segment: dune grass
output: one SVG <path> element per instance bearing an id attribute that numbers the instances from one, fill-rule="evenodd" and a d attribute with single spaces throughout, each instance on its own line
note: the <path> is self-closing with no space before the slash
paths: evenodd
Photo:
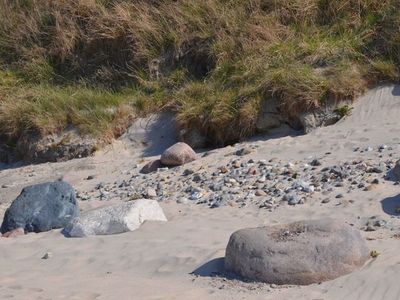
<path id="1" fill-rule="evenodd" d="M 88 88 L 81 86 L 71 86 L 62 87 L 45 84 L 29 84 L 22 82 L 12 73 L 2 71 L 0 75 L 0 132 L 4 135 L 10 137 L 17 137 L 29 132 L 39 133 L 45 135 L 59 132 L 72 123 L 82 134 L 88 134 L 106 138 L 112 138 L 122 134 L 130 120 L 134 115 L 134 107 L 131 102 L 138 95 L 132 91 L 113 93 L 105 90 Z"/>
<path id="2" fill-rule="evenodd" d="M 156 1 L 126 0 L 84 0 L 62 1 L 40 0 L 3 0 L 0 4 L 0 63 L 3 71 L 0 75 L 0 134 L 16 137 L 28 129 L 44 133 L 58 131 L 69 125 L 74 125 L 85 134 L 110 135 L 116 126 L 122 132 L 124 126 L 115 124 L 122 120 L 130 120 L 133 115 L 168 108 L 176 111 L 181 128 L 196 127 L 216 144 L 225 144 L 252 135 L 262 102 L 279 101 L 282 114 L 294 119 L 302 112 L 319 107 L 322 103 L 336 99 L 353 99 L 369 86 L 388 81 L 398 81 L 400 56 L 400 3 L 396 0 L 203 0 L 160 0 Z"/>

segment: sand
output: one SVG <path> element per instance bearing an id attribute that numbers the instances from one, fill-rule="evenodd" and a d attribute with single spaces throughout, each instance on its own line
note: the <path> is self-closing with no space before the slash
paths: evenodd
<path id="1" fill-rule="evenodd" d="M 305 204 L 293 207 L 283 206 L 272 212 L 263 209 L 224 207 L 212 209 L 201 206 L 182 205 L 169 201 L 160 203 L 169 221 L 165 223 L 146 223 L 137 231 L 111 236 L 99 236 L 82 239 L 65 238 L 59 230 L 9 239 L 0 238 L 0 299 L 275 299 L 361 299 L 365 300 L 400 299 L 400 256 L 399 252 L 400 240 L 396 236 L 400 231 L 400 219 L 386 207 L 400 204 L 400 188 L 390 182 L 384 182 L 371 191 L 358 191 L 351 194 L 351 198 L 333 199 L 327 204 L 321 204 L 321 199 L 316 196 Z M 211 275 L 222 270 L 225 247 L 231 233 L 240 228 L 287 223 L 296 220 L 329 217 L 358 226 L 363 219 L 378 214 L 389 220 L 395 230 L 383 229 L 372 232 L 361 231 L 370 250 L 376 250 L 381 254 L 375 259 L 370 259 L 363 268 L 350 274 L 328 282 L 306 286 L 291 286 L 279 287 L 258 283 L 249 283 Z M 323 158 L 324 162 L 332 164 L 362 157 L 367 160 L 373 154 L 369 152 L 353 152 L 354 147 L 377 147 L 382 144 L 388 144 L 400 157 L 400 139 L 398 135 L 400 111 L 400 86 L 385 86 L 370 91 L 356 102 L 352 114 L 333 126 L 318 129 L 308 135 L 284 137 L 266 140 L 264 136 L 250 141 L 260 148 L 248 158 L 261 159 L 279 158 L 289 161 L 308 158 Z M 175 141 L 175 137 L 168 136 L 168 127 L 161 135 L 156 120 L 148 126 L 155 134 L 146 129 L 141 132 L 133 130 L 111 146 L 93 157 L 61 163 L 51 163 L 32 166 L 10 166 L 0 172 L 0 186 L 5 185 L 10 187 L 0 189 L 0 216 L 24 186 L 62 177 L 80 191 L 91 190 L 99 181 L 112 182 L 123 176 L 127 170 L 134 170 L 137 164 L 142 165 Z M 216 150 L 210 155 L 190 164 L 193 169 L 229 161 L 227 154 L 244 145 L 243 144 Z M 104 202 L 94 200 L 80 203 L 82 210 L 104 205 Z M 96 175 L 95 181 L 82 180 L 92 173 Z M 52 258 L 41 259 L 46 252 L 51 252 Z"/>

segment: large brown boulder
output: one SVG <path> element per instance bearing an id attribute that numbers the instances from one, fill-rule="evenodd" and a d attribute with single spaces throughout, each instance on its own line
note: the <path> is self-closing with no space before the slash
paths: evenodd
<path id="1" fill-rule="evenodd" d="M 164 151 L 164 152 L 161 156 L 161 162 L 163 165 L 172 167 L 175 166 L 179 166 L 188 163 L 197 159 L 197 155 L 191 147 L 185 143 L 181 142 L 179 142 L 170 147 Z"/>
<path id="2" fill-rule="evenodd" d="M 323 220 L 301 221 L 282 226 L 264 227 L 240 230 L 232 234 L 226 250 L 225 265 L 226 269 L 247 278 L 268 283 L 281 284 L 292 284 L 305 285 L 330 280 L 349 273 L 362 266 L 370 256 L 365 242 L 358 231 L 346 224 L 325 219 Z"/>

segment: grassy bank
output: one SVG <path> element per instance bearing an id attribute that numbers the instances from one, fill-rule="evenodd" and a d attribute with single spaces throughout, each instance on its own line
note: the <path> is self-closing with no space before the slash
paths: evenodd
<path id="1" fill-rule="evenodd" d="M 133 116 L 167 107 L 176 111 L 182 128 L 196 127 L 215 143 L 222 144 L 253 134 L 261 103 L 276 100 L 281 104 L 280 111 L 290 118 L 296 118 L 300 112 L 315 108 L 332 99 L 353 99 L 369 86 L 385 81 L 397 81 L 400 56 L 400 2 L 395 0 L 248 0 L 176 0 L 143 1 L 127 0 L 82 0 L 64 1 L 42 0 L 2 0 L 0 7 L 0 60 L 3 70 L 0 74 L 0 133 L 16 138 L 27 129 L 44 133 L 58 131 L 72 123 L 84 133 L 113 136 L 124 129 Z"/>

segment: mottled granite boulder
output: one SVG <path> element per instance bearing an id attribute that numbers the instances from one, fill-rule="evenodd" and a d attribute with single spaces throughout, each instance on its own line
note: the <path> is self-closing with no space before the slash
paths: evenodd
<path id="1" fill-rule="evenodd" d="M 366 243 L 357 230 L 344 223 L 323 219 L 324 220 L 301 221 L 282 226 L 264 227 L 240 230 L 232 234 L 226 250 L 225 265 L 226 269 L 247 278 L 273 284 L 291 284 L 306 285 L 334 279 L 340 276 L 350 273 L 363 265 L 369 257 L 369 253 Z"/>

